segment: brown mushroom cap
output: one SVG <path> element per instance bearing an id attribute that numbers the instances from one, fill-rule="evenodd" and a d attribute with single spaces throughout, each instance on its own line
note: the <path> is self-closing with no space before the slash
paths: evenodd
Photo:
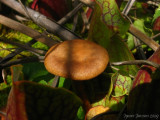
<path id="1" fill-rule="evenodd" d="M 86 80 L 91 79 L 102 73 L 105 69 L 108 63 L 109 59 L 108 53 L 107 53 L 106 49 L 95 43 L 90 41 L 77 39 L 75 40 L 73 40 L 65 41 L 61 43 L 57 44 L 50 48 L 45 57 L 44 65 L 49 72 L 55 75 L 61 76 L 67 78 L 69 78 L 73 80 Z"/>

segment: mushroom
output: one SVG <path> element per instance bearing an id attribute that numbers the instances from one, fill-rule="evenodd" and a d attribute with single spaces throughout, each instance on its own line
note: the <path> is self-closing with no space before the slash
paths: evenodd
<path id="1" fill-rule="evenodd" d="M 105 48 L 104 48 L 97 44 L 93 42 L 86 40 L 74 39 L 76 40 L 63 41 L 65 42 L 59 43 L 51 47 L 46 54 L 44 62 L 44 64 L 47 70 L 51 73 L 55 75 L 60 76 L 74 80 L 73 82 L 72 80 L 73 85 L 80 97 L 84 103 L 84 108 L 86 112 L 91 108 L 91 106 L 87 96 L 86 93 L 83 82 L 78 82 L 84 80 L 88 80 L 93 78 L 97 76 L 102 73 L 105 69 L 108 63 L 109 59 L 108 53 Z M 75 80 L 79 80 L 79 81 L 75 81 Z"/>
<path id="2" fill-rule="evenodd" d="M 102 73 L 105 69 L 108 63 L 109 59 L 108 53 L 107 53 L 106 49 L 95 43 L 90 41 L 86 40 L 75 39 L 75 40 L 64 41 L 64 42 L 56 44 L 57 45 L 52 46 L 46 54 L 44 62 L 44 64 L 47 70 L 51 73 L 55 75 L 60 76 L 74 80 L 88 80 L 93 78 L 97 76 Z"/>

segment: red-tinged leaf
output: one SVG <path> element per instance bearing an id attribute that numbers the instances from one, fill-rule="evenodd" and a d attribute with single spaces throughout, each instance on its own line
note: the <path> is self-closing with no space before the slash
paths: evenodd
<path id="1" fill-rule="evenodd" d="M 97 115 L 105 112 L 109 111 L 109 107 L 100 106 L 96 106 L 96 107 L 91 108 L 86 115 L 85 119 L 88 120 L 90 120 Z"/>
<path id="2" fill-rule="evenodd" d="M 118 31 L 122 33 L 122 34 L 126 32 L 128 28 L 129 24 L 121 15 L 119 12 L 119 10 L 115 2 L 116 1 L 101 0 L 97 0 L 95 7 L 93 16 L 91 22 L 88 38 L 88 40 L 94 41 L 95 42 L 106 48 L 109 54 L 110 62 L 116 62 L 121 61 L 134 60 L 134 58 L 132 54 L 129 50 L 126 44 L 123 42 L 121 37 L 116 34 Z M 122 66 L 116 67 L 125 73 L 128 74 L 135 76 L 138 70 L 137 66 L 131 65 L 125 65 L 127 66 Z"/>
<path id="3" fill-rule="evenodd" d="M 132 89 L 136 87 L 138 85 L 144 83 L 150 83 L 152 81 L 151 76 L 151 74 L 157 69 L 151 66 L 145 65 L 144 64 L 138 72 L 133 82 Z M 153 54 L 148 60 L 154 62 L 158 64 L 160 64 L 160 48 L 155 52 Z"/>
<path id="4" fill-rule="evenodd" d="M 159 83 L 160 78 L 159 76 L 160 72 L 159 69 L 157 69 L 151 66 L 145 65 L 141 67 L 141 68 L 137 74 L 133 82 L 132 90 L 131 91 L 129 95 L 127 107 L 127 110 L 129 114 L 155 114 L 156 117 L 160 110 L 159 108 L 160 104 L 159 105 L 160 97 L 160 81 Z M 147 60 L 149 60 L 158 64 L 160 64 L 160 48 L 155 52 L 154 52 L 152 56 Z"/>
<path id="5" fill-rule="evenodd" d="M 153 30 L 160 31 L 160 15 L 155 21 L 154 23 Z"/>
<path id="6" fill-rule="evenodd" d="M 54 88 L 36 83 L 32 82 L 24 81 L 17 81 L 16 83 L 15 81 L 11 91 L 8 99 L 7 110 L 7 116 L 6 120 L 65 120 L 74 120 L 76 116 L 77 111 L 81 104 L 81 100 L 74 94 L 67 90 L 62 88 Z"/>
<path id="7" fill-rule="evenodd" d="M 101 15 L 101 19 L 103 22 L 109 29 L 115 31 L 113 32 L 117 32 L 117 31 L 123 34 L 124 33 L 128 30 L 129 26 L 129 22 L 123 18 L 117 4 L 115 0 L 96 0 L 97 5 L 100 7 L 102 13 Z M 121 29 L 122 28 L 124 29 Z"/>
<path id="8" fill-rule="evenodd" d="M 6 111 L 7 113 L 6 120 L 28 120 L 27 115 L 25 111 L 26 108 L 25 103 L 25 95 L 21 90 L 20 92 L 17 84 L 18 83 L 14 83 L 15 85 L 14 84 L 10 92 L 8 99 L 7 107 L 7 111 Z"/>
<path id="9" fill-rule="evenodd" d="M 31 8 L 38 11 L 48 17 L 55 20 L 59 20 L 61 18 L 65 15 L 67 15 L 65 14 L 69 11 L 69 7 L 68 3 L 71 1 L 63 0 L 34 0 L 33 5 L 32 3 Z"/>
<path id="10" fill-rule="evenodd" d="M 128 100 L 127 107 L 127 112 L 128 114 L 137 115 L 135 114 L 144 115 L 148 115 L 147 118 L 148 119 L 159 119 L 160 105 L 160 75 L 160 71 L 158 70 L 156 70 L 152 75 L 152 81 L 149 83 L 144 83 L 137 86 L 131 90 Z M 140 116 L 138 117 L 143 117 L 144 116 Z M 143 118 L 139 118 L 141 119 Z"/>

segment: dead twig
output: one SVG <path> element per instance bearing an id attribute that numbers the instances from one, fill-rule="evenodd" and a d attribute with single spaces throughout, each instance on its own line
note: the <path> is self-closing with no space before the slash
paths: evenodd
<path id="1" fill-rule="evenodd" d="M 33 10 L 27 7 L 26 8 L 29 13 L 29 14 L 34 22 L 35 22 L 39 25 L 47 29 L 47 31 L 48 31 L 57 35 L 63 40 L 68 40 L 80 38 L 79 36 L 74 33 L 63 27 L 57 23 L 49 19 L 45 16 L 41 14 L 40 13 Z M 28 16 L 20 4 L 21 3 L 19 3 L 15 0 L 0 0 L 0 2 L 1 2 L 6 5 L 15 10 L 21 14 L 27 17 L 28 17 Z"/>
<path id="2" fill-rule="evenodd" d="M 73 19 L 73 23 L 72 30 L 74 32 L 76 28 L 78 21 L 78 14 L 75 14 Z M 73 7 L 74 5 L 74 8 L 78 5 L 79 1 L 80 0 L 74 0 Z"/>
<path id="3" fill-rule="evenodd" d="M 154 62 L 147 60 L 132 60 L 128 61 L 115 62 L 109 63 L 112 65 L 110 66 L 114 66 L 127 65 L 149 65 L 154 67 L 160 69 L 160 65 Z"/>
<path id="4" fill-rule="evenodd" d="M 129 30 L 129 32 L 143 42 L 155 51 L 159 48 L 159 44 L 149 37 L 136 28 L 131 24 Z"/>
<path id="5" fill-rule="evenodd" d="M 151 38 L 151 39 L 155 39 L 155 38 L 160 36 L 160 33 L 157 34 L 152 37 Z"/>
<path id="6" fill-rule="evenodd" d="M 31 18 L 31 17 L 28 11 L 21 1 L 22 0 L 18 0 L 18 1 L 21 5 L 24 10 L 28 16 L 28 18 L 32 19 Z"/>
<path id="7" fill-rule="evenodd" d="M 56 23 L 63 25 L 68 19 L 69 19 L 77 13 L 83 6 L 82 2 L 81 4 L 80 2 L 75 8 L 62 18 Z"/>
<path id="8" fill-rule="evenodd" d="M 52 84 L 52 87 L 56 87 L 59 81 L 60 76 L 55 76 Z"/>
<path id="9" fill-rule="evenodd" d="M 29 21 L 30 20 L 26 18 L 16 14 L 12 13 L 11 15 L 11 19 L 12 18 L 21 22 L 25 21 Z"/>
<path id="10" fill-rule="evenodd" d="M 133 37 L 135 46 L 137 49 L 137 53 L 140 59 L 146 59 L 146 57 L 142 48 L 140 44 L 141 44 L 139 39 L 137 39 L 134 35 Z M 133 5 L 135 1 L 136 0 L 129 0 L 122 12 L 122 14 L 130 21 L 131 25 L 132 23 L 131 19 L 127 16 Z"/>
<path id="11" fill-rule="evenodd" d="M 2 64 L 0 64 L 0 68 L 2 68 L 2 69 L 13 65 L 25 63 L 34 62 L 44 62 L 44 56 L 40 56 L 36 57 L 28 57 L 20 59 L 18 59 L 11 61 L 6 62 Z"/>
<path id="12" fill-rule="evenodd" d="M 40 33 L 35 30 L 28 27 L 18 22 L 6 17 L 2 15 L 0 15 L 0 23 L 8 27 L 21 32 L 22 33 L 23 33 L 33 38 L 38 41 L 43 43 L 50 47 L 54 45 L 56 42 L 57 44 L 57 42 L 51 39 L 43 34 Z"/>
<path id="13" fill-rule="evenodd" d="M 129 28 L 129 32 L 143 42 L 155 51 L 158 49 L 159 45 L 158 43 L 157 43 L 152 39 L 146 35 L 136 28 L 131 24 Z M 128 5 L 127 3 L 126 7 L 123 12 L 126 16 L 127 15 L 135 0 L 129 0 Z M 90 0 L 89 1 L 89 2 L 90 3 L 87 2 L 88 0 L 83 0 L 81 1 L 85 1 L 85 2 L 85 4 L 89 4 L 88 5 L 91 3 L 92 3 L 94 2 L 90 2 L 92 1 Z"/>
<path id="14" fill-rule="evenodd" d="M 135 1 L 136 0 L 129 0 L 126 5 L 122 12 L 122 15 L 123 13 L 126 17 L 132 7 Z"/>
<path id="15" fill-rule="evenodd" d="M 4 63 L 10 60 L 15 56 L 20 53 L 25 49 L 21 48 L 17 48 L 17 49 L 9 54 L 1 60 L 0 59 L 0 64 Z M 37 40 L 32 40 L 30 41 L 26 44 L 26 45 L 30 46 L 34 44 L 36 41 Z"/>
<path id="16" fill-rule="evenodd" d="M 81 2 L 91 8 L 93 8 L 94 4 L 95 3 L 91 0 L 78 0 Z"/>
<path id="17" fill-rule="evenodd" d="M 24 49 L 32 52 L 35 53 L 43 55 L 45 55 L 46 51 L 41 50 L 37 49 L 34 48 L 27 45 L 16 42 L 14 42 L 6 38 L 0 38 L 0 41 L 3 42 L 17 46 Z M 5 39 L 5 40 L 4 41 L 4 39 Z"/>
<path id="18" fill-rule="evenodd" d="M 1 111 L 0 110 L 0 114 L 2 114 L 2 115 L 6 116 L 6 113 Z"/>

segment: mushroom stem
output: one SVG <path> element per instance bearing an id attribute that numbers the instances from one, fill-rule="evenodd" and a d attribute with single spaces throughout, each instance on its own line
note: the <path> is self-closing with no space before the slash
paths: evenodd
<path id="1" fill-rule="evenodd" d="M 85 81 L 78 81 L 72 80 L 72 83 L 73 87 L 76 91 L 78 95 L 81 99 L 83 102 L 83 107 L 86 113 L 90 110 L 91 106 L 90 102 L 85 91 L 84 82 Z"/>

